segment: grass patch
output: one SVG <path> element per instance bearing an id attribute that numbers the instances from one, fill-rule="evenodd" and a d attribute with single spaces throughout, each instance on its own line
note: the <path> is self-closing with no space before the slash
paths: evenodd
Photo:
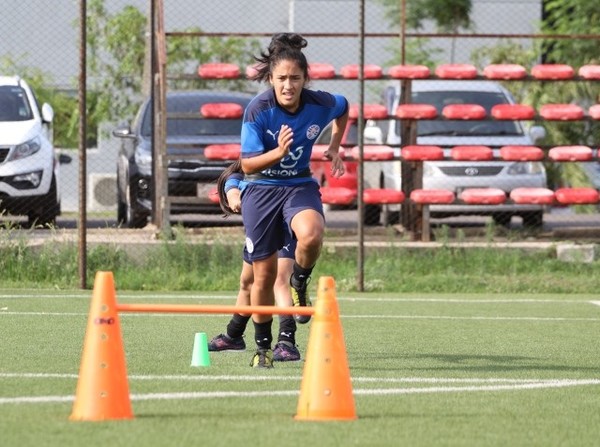
<path id="1" fill-rule="evenodd" d="M 436 248 L 400 248 L 391 246 L 365 249 L 363 283 L 365 291 L 382 292 L 480 293 L 595 293 L 600 287 L 600 277 L 596 274 L 599 263 L 571 263 L 558 260 L 554 249 L 546 251 L 531 251 L 514 248 L 468 248 L 446 245 Z M 178 291 L 201 290 L 207 291 L 234 290 L 238 287 L 241 264 L 241 246 L 221 239 L 210 243 L 192 243 L 182 237 L 173 241 L 160 243 L 146 250 L 142 256 L 115 244 L 96 245 L 88 249 L 87 258 L 88 285 L 92 286 L 97 270 L 112 271 L 119 287 L 128 290 L 165 290 Z M 60 289 L 77 288 L 79 283 L 78 249 L 75 243 L 48 242 L 40 246 L 28 246 L 22 238 L 11 239 L 7 237 L 0 242 L 0 268 L 2 272 L 2 282 L 5 287 L 53 288 Z M 334 276 L 341 291 L 356 291 L 358 287 L 358 252 L 356 248 L 326 246 L 312 276 Z"/>
<path id="2" fill-rule="evenodd" d="M 190 368 L 194 333 L 204 331 L 211 337 L 222 332 L 230 317 L 226 315 L 194 315 L 122 314 L 120 318 L 134 417 L 134 421 L 69 422 L 89 308 L 90 291 L 20 290 L 0 293 L 0 324 L 4 330 L 0 349 L 0 423 L 3 445 L 59 447 L 81 446 L 138 446 L 193 445 L 226 446 L 256 443 L 266 446 L 317 444 L 324 447 L 354 445 L 468 446 L 551 445 L 571 446 L 596 445 L 600 435 L 600 416 L 597 410 L 600 387 L 598 331 L 600 308 L 590 303 L 596 295 L 495 294 L 423 294 L 337 293 L 358 419 L 354 421 L 295 422 L 303 362 L 277 363 L 272 371 L 252 370 L 248 365 L 252 353 L 211 353 L 210 368 Z M 220 294 L 118 291 L 118 302 L 147 302 L 233 304 L 235 291 Z M 304 359 L 314 322 L 298 328 L 297 341 Z M 248 330 L 245 339 L 252 346 L 252 332 Z"/>

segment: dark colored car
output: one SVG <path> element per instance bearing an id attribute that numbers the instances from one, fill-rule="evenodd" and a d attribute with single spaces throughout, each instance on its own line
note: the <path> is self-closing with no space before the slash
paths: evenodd
<path id="1" fill-rule="evenodd" d="M 233 92 L 224 92 L 198 90 L 167 92 L 167 119 L 166 142 L 168 159 L 168 195 L 179 200 L 172 200 L 170 208 L 171 214 L 194 213 L 214 213 L 220 211 L 219 205 L 210 199 L 209 192 L 215 188 L 216 180 L 230 161 L 205 158 L 204 151 L 208 145 L 227 145 L 240 143 L 242 118 L 203 118 L 200 113 L 202 105 L 215 103 L 238 104 L 243 108 L 251 101 L 252 95 Z M 114 130 L 112 134 L 122 140 L 117 163 L 117 217 L 119 224 L 134 228 L 144 227 L 152 213 L 152 207 L 154 192 L 154 183 L 152 173 L 152 145 L 151 141 L 152 103 L 148 98 L 142 105 L 132 124 L 120 127 Z"/>

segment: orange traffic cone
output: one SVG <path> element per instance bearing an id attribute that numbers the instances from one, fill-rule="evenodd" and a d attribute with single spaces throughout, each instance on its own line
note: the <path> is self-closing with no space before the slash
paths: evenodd
<path id="1" fill-rule="evenodd" d="M 97 272 L 95 280 L 93 293 L 86 331 L 75 399 L 70 420 L 79 421 L 99 421 L 117 419 L 134 419 L 130 400 L 125 358 L 120 326 L 117 309 L 114 282 L 112 272 Z"/>
<path id="2" fill-rule="evenodd" d="M 353 420 L 357 418 L 345 345 L 337 301 L 335 295 L 335 280 L 331 277 L 320 277 L 315 312 L 311 325 L 299 399 L 295 419 L 300 420 Z"/>

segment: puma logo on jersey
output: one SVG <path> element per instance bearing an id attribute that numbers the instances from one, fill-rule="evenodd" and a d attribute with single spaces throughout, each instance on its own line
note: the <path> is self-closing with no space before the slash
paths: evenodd
<path id="1" fill-rule="evenodd" d="M 273 133 L 270 129 L 267 129 L 266 133 L 272 136 L 274 141 L 276 140 L 276 137 L 279 132 L 279 130 L 277 130 L 277 131 Z"/>

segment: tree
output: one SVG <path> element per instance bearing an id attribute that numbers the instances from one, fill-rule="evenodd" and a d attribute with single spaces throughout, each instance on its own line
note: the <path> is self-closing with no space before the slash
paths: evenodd
<path id="1" fill-rule="evenodd" d="M 583 65 L 600 63 L 600 53 L 599 38 L 566 38 L 548 37 L 536 41 L 532 48 L 526 48 L 519 44 L 506 39 L 494 47 L 478 49 L 473 55 L 473 61 L 481 67 L 490 63 L 518 63 L 529 69 L 543 60 L 547 63 L 560 63 L 570 65 L 576 69 Z M 545 104 L 574 103 L 586 108 L 593 104 L 600 102 L 600 85 L 596 82 L 574 82 L 511 82 L 505 84 L 515 95 L 518 102 L 531 105 L 537 109 Z M 592 2 L 585 0 L 545 0 L 544 5 L 544 12 L 541 29 L 545 35 L 577 35 L 600 36 L 600 14 Z M 595 122 L 542 122 L 547 132 L 546 140 L 540 143 L 547 145 L 588 145 L 595 147 L 600 139 L 600 126 Z M 550 187 L 569 186 L 590 186 L 591 180 L 579 163 L 553 163 L 547 162 L 546 166 L 549 177 Z"/>
<path id="2" fill-rule="evenodd" d="M 123 120 L 133 117 L 142 99 L 143 74 L 146 40 L 145 36 L 148 18 L 138 9 L 132 6 L 126 6 L 119 12 L 111 15 L 105 7 L 105 0 L 90 0 L 88 4 L 87 50 L 91 77 L 90 89 L 98 94 L 98 100 L 88 112 L 96 122 Z M 196 37 L 191 36 L 175 36 L 167 38 L 167 70 L 170 88 L 214 88 L 242 90 L 248 89 L 248 84 L 244 80 L 226 81 L 206 81 L 187 75 L 196 70 L 199 64 L 207 62 L 224 62 L 235 63 L 244 66 L 253 62 L 252 56 L 259 47 L 256 40 L 238 38 Z M 187 32 L 201 32 L 199 28 L 183 30 Z"/>
<path id="3" fill-rule="evenodd" d="M 400 29 L 402 18 L 402 3 L 405 2 L 406 12 L 406 28 L 414 30 L 422 30 L 427 21 L 433 21 L 438 31 L 448 33 L 456 34 L 462 29 L 470 29 L 472 25 L 470 17 L 472 5 L 471 0 L 446 0 L 442 2 L 438 0 L 378 0 L 384 5 L 388 12 L 386 16 L 393 29 Z M 405 61 L 412 63 L 422 63 L 429 57 L 423 58 L 423 53 L 427 40 L 420 39 L 406 47 Z M 454 60 L 455 42 L 453 38 L 450 59 Z M 425 52 L 429 55 L 429 51 L 438 52 L 434 49 Z"/>

